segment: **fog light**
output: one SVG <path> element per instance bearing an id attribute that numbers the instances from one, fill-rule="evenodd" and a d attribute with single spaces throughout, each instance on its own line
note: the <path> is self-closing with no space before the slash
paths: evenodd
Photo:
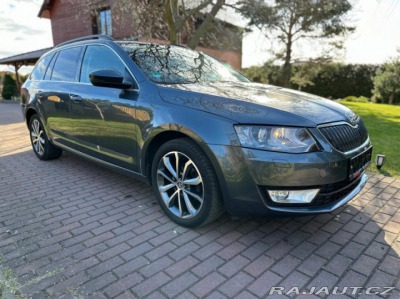
<path id="1" fill-rule="evenodd" d="M 289 191 L 283 191 L 279 190 L 277 191 L 269 191 L 270 197 L 274 199 L 272 200 L 279 202 L 283 202 L 287 199 L 289 195 Z"/>
<path id="2" fill-rule="evenodd" d="M 376 157 L 375 161 L 376 163 L 377 168 L 380 169 L 384 164 L 386 159 L 385 155 L 380 155 L 379 153 Z"/>
<path id="3" fill-rule="evenodd" d="M 268 192 L 271 199 L 273 201 L 277 203 L 299 204 L 306 203 L 310 203 L 315 197 L 318 193 L 320 189 L 309 189 L 305 190 L 269 190 Z"/>

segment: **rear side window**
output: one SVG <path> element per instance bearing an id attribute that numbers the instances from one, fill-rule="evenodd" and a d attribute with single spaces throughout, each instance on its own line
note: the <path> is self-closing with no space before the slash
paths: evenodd
<path id="1" fill-rule="evenodd" d="M 99 46 L 88 46 L 83 60 L 80 81 L 84 83 L 90 83 L 89 77 L 90 73 L 97 70 L 106 69 L 113 69 L 126 76 L 125 70 L 125 66 L 118 56 L 114 52 L 108 48 L 104 46 Z"/>
<path id="2" fill-rule="evenodd" d="M 58 81 L 62 81 L 73 82 L 77 80 L 78 69 L 82 50 L 82 47 L 75 47 L 60 51 L 59 53 L 53 69 L 51 80 Z"/>
<path id="3" fill-rule="evenodd" d="M 49 64 L 53 56 L 53 53 L 42 58 L 37 64 L 30 77 L 31 80 L 43 80 L 44 75 Z"/>
<path id="4" fill-rule="evenodd" d="M 52 70 L 54 66 L 55 62 L 57 58 L 57 54 L 59 53 L 56 53 L 53 57 L 48 67 L 47 68 L 46 73 L 44 79 L 45 80 L 50 80 L 51 78 Z"/>

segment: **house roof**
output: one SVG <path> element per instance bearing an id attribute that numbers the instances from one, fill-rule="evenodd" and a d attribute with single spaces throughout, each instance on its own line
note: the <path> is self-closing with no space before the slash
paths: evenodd
<path id="1" fill-rule="evenodd" d="M 51 6 L 54 1 L 55 0 L 44 0 L 38 14 L 38 17 L 43 18 L 51 19 L 50 18 L 50 12 Z"/>
<path id="2" fill-rule="evenodd" d="M 41 56 L 53 48 L 50 47 L 48 48 L 42 49 L 24 53 L 4 58 L 0 59 L 0 64 L 6 64 L 4 65 L 19 63 L 28 65 L 31 64 L 35 64 L 36 62 Z"/>

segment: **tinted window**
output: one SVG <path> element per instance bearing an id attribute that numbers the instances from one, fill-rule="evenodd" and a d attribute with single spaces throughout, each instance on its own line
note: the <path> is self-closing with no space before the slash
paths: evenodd
<path id="1" fill-rule="evenodd" d="M 51 78 L 52 70 L 54 66 L 54 64 L 57 58 L 57 52 L 53 57 L 48 67 L 47 68 L 46 73 L 44 79 L 45 80 L 50 80 Z"/>
<path id="2" fill-rule="evenodd" d="M 39 61 L 32 73 L 30 78 L 32 79 L 30 80 L 43 80 L 44 75 L 51 59 L 53 56 L 53 54 L 43 57 L 40 61 Z"/>
<path id="3" fill-rule="evenodd" d="M 81 53 L 82 49 L 81 47 L 75 47 L 64 50 L 60 51 L 55 64 L 52 74 L 51 80 L 62 81 L 68 81 L 72 82 L 76 80 L 80 58 Z"/>
<path id="4" fill-rule="evenodd" d="M 102 46 L 88 46 L 83 59 L 80 81 L 86 83 L 90 83 L 89 76 L 91 72 L 102 69 L 111 69 L 115 70 L 119 72 L 123 75 L 125 75 L 125 66 L 119 58 L 113 51 L 106 47 Z"/>
<path id="5" fill-rule="evenodd" d="M 231 68 L 224 65 L 211 57 L 199 52 L 184 48 L 175 46 L 151 44 L 141 44 L 137 43 L 121 42 L 120 45 L 129 55 L 132 59 L 139 67 L 147 78 L 156 83 L 173 84 L 178 84 L 208 82 L 250 82 L 245 77 Z"/>

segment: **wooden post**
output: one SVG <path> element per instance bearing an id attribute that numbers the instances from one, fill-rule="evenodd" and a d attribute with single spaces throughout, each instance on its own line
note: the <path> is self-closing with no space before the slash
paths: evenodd
<path id="1" fill-rule="evenodd" d="M 17 95 L 20 95 L 20 90 L 21 86 L 19 78 L 18 70 L 20 69 L 21 65 L 18 65 L 18 63 L 14 63 L 15 71 L 16 79 L 17 91 Z"/>

